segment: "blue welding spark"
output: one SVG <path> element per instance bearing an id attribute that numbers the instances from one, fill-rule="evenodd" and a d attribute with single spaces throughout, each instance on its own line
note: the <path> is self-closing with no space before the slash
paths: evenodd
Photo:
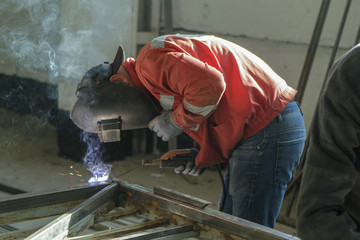
<path id="1" fill-rule="evenodd" d="M 110 173 L 112 165 L 101 163 L 94 165 L 88 165 L 88 170 L 94 175 L 87 181 L 90 183 L 102 182 L 108 180 Z"/>

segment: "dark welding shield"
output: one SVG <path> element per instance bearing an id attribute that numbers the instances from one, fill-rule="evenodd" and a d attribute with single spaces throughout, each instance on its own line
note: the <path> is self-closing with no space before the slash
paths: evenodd
<path id="1" fill-rule="evenodd" d="M 78 127 L 87 132 L 98 133 L 101 142 L 121 141 L 120 131 L 136 129 L 147 128 L 148 122 L 158 115 L 158 111 L 150 98 L 141 90 L 136 88 L 114 83 L 109 81 L 110 76 L 117 71 L 125 59 L 122 47 L 120 46 L 114 61 L 112 64 L 105 63 L 94 67 L 87 71 L 81 81 L 78 85 L 76 93 L 77 99 L 72 108 L 70 114 L 70 118 Z"/>

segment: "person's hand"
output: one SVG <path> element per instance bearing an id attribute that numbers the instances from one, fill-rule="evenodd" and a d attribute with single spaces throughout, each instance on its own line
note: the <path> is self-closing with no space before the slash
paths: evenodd
<path id="1" fill-rule="evenodd" d="M 173 111 L 167 112 L 169 111 L 164 111 L 158 116 L 149 122 L 148 126 L 150 130 L 154 131 L 157 135 L 157 136 L 162 138 L 163 141 L 167 141 L 179 135 L 183 132 L 183 129 L 176 125 L 176 124 L 173 119 Z"/>
<path id="2" fill-rule="evenodd" d="M 187 155 L 188 157 L 191 156 L 191 160 L 184 165 L 181 165 L 175 168 L 174 169 L 175 173 L 180 174 L 180 173 L 189 175 L 194 176 L 199 176 L 204 172 L 205 168 L 200 168 L 196 167 L 195 160 L 198 153 L 198 149 L 194 148 L 190 148 L 192 149 L 186 149 L 174 150 L 167 152 L 169 153 L 164 154 L 162 158 L 167 158 L 177 156 L 181 157 L 181 155 Z"/>
<path id="3" fill-rule="evenodd" d="M 200 168 L 196 167 L 195 163 L 195 159 L 194 161 L 189 161 L 186 165 L 186 166 L 181 165 L 174 169 L 175 173 L 180 174 L 180 173 L 189 175 L 194 176 L 199 176 L 204 172 L 205 168 Z"/>

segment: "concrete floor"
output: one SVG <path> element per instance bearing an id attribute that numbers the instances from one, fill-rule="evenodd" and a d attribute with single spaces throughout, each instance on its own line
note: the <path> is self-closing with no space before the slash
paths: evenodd
<path id="1" fill-rule="evenodd" d="M 69 187 L 86 182 L 91 177 L 91 173 L 87 170 L 86 166 L 81 163 L 64 158 L 58 157 L 57 135 L 57 131 L 55 127 L 34 117 L 21 115 L 0 108 L 0 167 L 0 183 L 20 189 L 29 192 L 44 191 L 58 188 Z M 157 185 L 194 196 L 211 202 L 210 207 L 216 209 L 221 186 L 219 176 L 217 171 L 206 170 L 200 177 L 186 176 L 175 174 L 172 169 L 163 169 L 153 166 L 142 166 L 118 178 L 123 180 L 149 188 L 152 188 Z M 112 166 L 111 177 L 116 177 L 139 165 L 143 159 L 153 159 L 160 156 L 154 155 L 135 154 L 123 160 L 110 163 Z M 277 224 L 276 229 L 290 234 L 295 235 L 295 229 L 281 224 Z"/>

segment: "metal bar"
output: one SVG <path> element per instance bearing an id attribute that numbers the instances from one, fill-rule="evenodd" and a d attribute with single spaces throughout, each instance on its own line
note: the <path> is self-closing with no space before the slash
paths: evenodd
<path id="1" fill-rule="evenodd" d="M 360 39 L 360 24 L 358 30 L 355 40 L 354 45 L 357 45 L 359 43 Z"/>
<path id="2" fill-rule="evenodd" d="M 297 191 L 293 191 L 290 196 L 290 199 L 287 207 L 285 212 L 285 216 L 288 217 L 290 216 L 292 208 L 295 198 L 297 194 Z"/>
<path id="3" fill-rule="evenodd" d="M 164 12 L 165 31 L 165 33 L 167 33 L 168 34 L 173 32 L 173 22 L 172 5 L 172 0 L 163 0 Z"/>
<path id="4" fill-rule="evenodd" d="M 130 216 L 135 214 L 139 212 L 141 210 L 139 209 L 124 209 L 126 210 L 117 211 L 113 213 L 109 213 L 104 215 L 98 216 L 95 217 L 95 223 L 103 222 L 108 221 L 112 221 L 117 219 L 121 217 Z"/>
<path id="5" fill-rule="evenodd" d="M 0 234 L 0 239 L 20 239 L 24 238 L 30 234 L 36 231 L 38 229 L 26 229 L 22 230 L 17 230 L 4 233 Z"/>
<path id="6" fill-rule="evenodd" d="M 115 200 L 115 194 L 118 188 L 118 183 L 112 183 L 104 188 L 93 196 L 84 202 L 67 213 L 64 214 L 28 237 L 27 239 L 40 240 L 53 239 L 57 238 L 59 239 L 63 238 L 67 236 L 69 230 L 73 227 L 78 223 L 85 218 L 90 218 L 93 212 L 95 212 L 105 203 L 111 200 Z"/>
<path id="7" fill-rule="evenodd" d="M 134 224 L 133 225 L 125 226 L 120 227 L 106 230 L 97 232 L 90 234 L 85 235 L 66 238 L 68 240 L 83 240 L 88 239 L 86 240 L 95 239 L 100 239 L 106 237 L 111 237 L 134 232 L 141 230 L 145 230 L 150 228 L 157 227 L 161 226 L 168 223 L 170 219 L 158 219 L 154 220 L 151 220 L 146 222 Z"/>
<path id="8" fill-rule="evenodd" d="M 17 211 L 14 211 L 7 213 L 0 214 L 0 224 L 8 224 L 20 222 L 37 219 L 47 217 L 58 215 L 59 215 L 70 210 L 83 201 L 84 200 L 80 200 L 76 201 L 73 201 L 65 203 L 57 204 L 49 206 L 45 206 L 36 208 L 25 209 Z"/>
<path id="9" fill-rule="evenodd" d="M 299 82 L 297 88 L 298 92 L 296 96 L 295 95 L 295 99 L 300 105 L 302 101 L 302 100 L 305 90 L 307 82 L 315 55 L 320 38 L 322 30 L 328 10 L 330 4 L 330 0 L 323 0 L 320 9 L 318 16 L 312 36 L 312 38 L 308 49 L 307 54 L 301 74 Z"/>
<path id="10" fill-rule="evenodd" d="M 136 202 L 143 207 L 154 208 L 162 210 L 177 215 L 181 216 L 195 222 L 206 225 L 211 228 L 217 229 L 223 232 L 251 240 L 251 239 L 262 240 L 276 239 L 280 240 L 289 239 L 293 240 L 298 238 L 255 223 L 208 208 L 201 209 L 190 207 L 189 205 L 163 197 L 164 196 L 155 195 L 154 192 L 140 186 L 127 183 L 123 181 L 118 181 L 120 185 L 120 203 L 125 204 L 128 202 Z"/>
<path id="11" fill-rule="evenodd" d="M 139 233 L 118 238 L 114 238 L 114 240 L 152 240 L 156 238 L 157 240 L 164 239 L 169 240 L 182 239 L 199 236 L 201 234 L 197 231 L 194 231 L 192 225 L 188 224 L 186 225 L 174 226 L 165 228 L 157 229 L 153 229 L 150 231 Z"/>
<path id="12" fill-rule="evenodd" d="M 321 90 L 324 89 L 329 71 L 332 66 L 334 62 L 335 57 L 338 49 L 339 44 L 342 34 L 346 20 L 350 8 L 351 2 L 351 0 L 348 0 L 346 5 L 344 11 L 340 24 L 338 31 L 338 32 L 334 45 L 331 56 L 329 62 L 328 66 L 322 86 Z"/>
<path id="13" fill-rule="evenodd" d="M 82 218 L 69 228 L 68 231 L 67 236 L 70 237 L 75 236 L 86 229 L 94 225 L 95 223 L 95 216 L 101 212 L 109 211 L 114 208 L 115 203 L 114 200 L 108 200 L 108 201 L 99 206 L 97 209 L 93 209 L 93 211 L 89 211 L 88 215 Z"/>
<path id="14" fill-rule="evenodd" d="M 42 192 L 32 193 L 18 194 L 15 196 L 8 197 L 0 200 L 0 213 L 6 213 L 20 210 L 45 206 L 79 200 L 88 198 L 109 184 L 110 183 L 103 183 L 95 185 L 86 184 L 77 186 L 69 189 L 58 189 L 51 192 Z"/>
<path id="15" fill-rule="evenodd" d="M 181 193 L 165 188 L 159 186 L 155 186 L 154 189 L 154 194 L 157 195 L 165 197 L 171 199 L 175 201 L 179 201 L 179 202 L 187 204 L 193 207 L 198 207 L 196 208 L 202 209 L 206 207 L 206 206 L 210 204 L 210 202 L 185 194 Z"/>

